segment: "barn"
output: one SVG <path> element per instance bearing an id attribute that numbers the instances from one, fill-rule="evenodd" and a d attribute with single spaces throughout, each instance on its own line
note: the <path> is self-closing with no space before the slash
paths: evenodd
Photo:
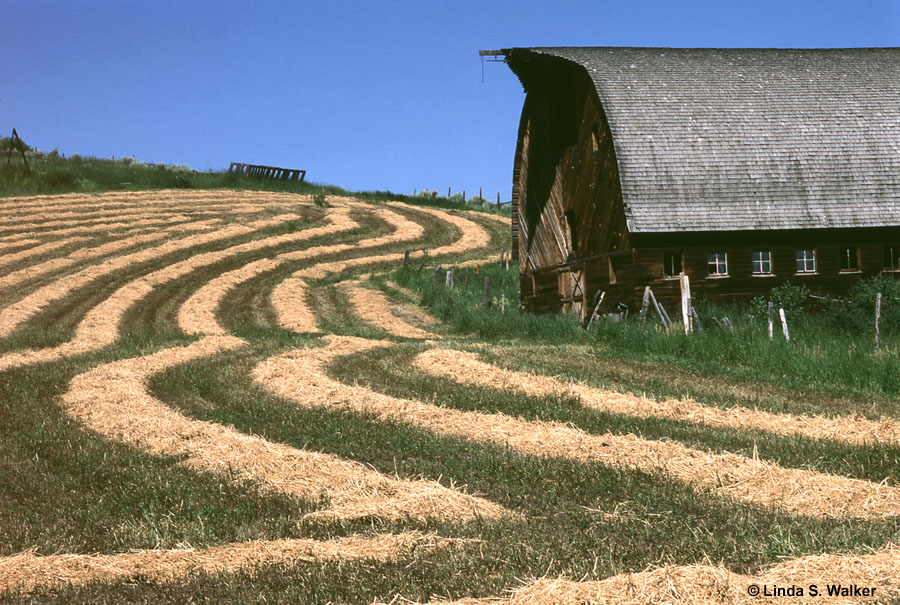
<path id="1" fill-rule="evenodd" d="M 639 306 L 645 286 L 650 285 L 660 301 L 673 303 L 679 298 L 679 274 L 688 275 L 694 296 L 723 300 L 748 299 L 787 281 L 837 295 L 865 275 L 900 271 L 900 48 L 821 49 L 706 49 L 571 47 L 566 48 L 513 48 L 496 51 L 520 80 L 526 93 L 519 127 L 513 175 L 513 250 L 520 263 L 522 306 L 529 311 L 588 313 L 599 291 L 606 292 L 604 305 Z"/>

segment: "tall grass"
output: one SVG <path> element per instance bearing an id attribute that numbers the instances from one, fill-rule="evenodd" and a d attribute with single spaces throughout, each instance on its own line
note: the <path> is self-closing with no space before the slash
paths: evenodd
<path id="1" fill-rule="evenodd" d="M 518 267 L 511 265 L 508 271 L 493 263 L 482 264 L 478 273 L 470 268 L 468 289 L 464 286 L 465 269 L 456 271 L 455 286 L 451 291 L 445 284 L 446 266 L 434 274 L 435 263 L 426 263 L 420 272 L 416 264 L 394 272 L 392 280 L 420 293 L 423 304 L 458 332 L 490 340 L 522 340 L 534 343 L 570 343 L 584 346 L 587 353 L 599 356 L 658 362 L 700 373 L 726 376 L 768 384 L 779 384 L 798 390 L 809 390 L 836 395 L 888 398 L 900 393 L 900 334 L 890 326 L 883 332 L 881 352 L 874 353 L 871 329 L 844 329 L 839 321 L 825 312 L 797 312 L 789 321 L 791 341 L 786 343 L 777 324 L 773 340 L 768 339 L 767 322 L 748 306 L 719 306 L 699 303 L 703 331 L 686 336 L 680 323 L 666 329 L 653 316 L 642 326 L 637 313 L 618 323 L 603 318 L 593 323 L 589 331 L 572 315 L 536 315 L 519 311 Z M 484 277 L 490 278 L 492 302 L 491 308 L 485 308 L 483 301 Z M 711 319 L 727 315 L 734 324 L 734 332 L 720 328 Z M 500 310 L 501 295 L 507 302 L 505 313 Z"/>

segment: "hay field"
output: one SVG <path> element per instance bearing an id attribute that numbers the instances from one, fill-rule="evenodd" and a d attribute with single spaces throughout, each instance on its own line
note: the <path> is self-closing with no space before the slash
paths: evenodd
<path id="1" fill-rule="evenodd" d="M 574 603 L 751 603 L 748 587 L 853 585 L 874 590 L 874 596 L 837 595 L 826 602 L 892 601 L 900 596 L 900 441 L 897 417 L 871 418 L 863 401 L 834 416 L 765 409 L 748 400 L 730 407 L 712 398 L 653 398 L 597 386 L 598 376 L 582 363 L 575 378 L 542 373 L 538 360 L 585 354 L 577 345 L 554 347 L 515 334 L 497 344 L 450 327 L 420 305 L 420 291 L 397 281 L 445 280 L 444 268 L 457 267 L 455 286 L 480 297 L 481 277 L 511 278 L 495 261 L 510 239 L 508 218 L 477 212 L 330 196 L 325 207 L 298 193 L 164 191 L 157 192 L 5 198 L 0 207 L 0 599 L 61 602 Z M 400 270 L 405 250 L 411 251 L 408 269 Z"/>

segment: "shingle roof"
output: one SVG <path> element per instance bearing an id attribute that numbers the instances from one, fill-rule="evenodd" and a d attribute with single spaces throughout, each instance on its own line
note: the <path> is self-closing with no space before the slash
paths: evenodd
<path id="1" fill-rule="evenodd" d="M 592 79 L 609 122 L 617 155 L 624 202 L 631 232 L 649 232 L 900 226 L 900 48 L 838 49 L 695 49 L 594 47 L 511 49 L 504 51 L 513 70 L 516 57 L 543 55 L 569 60 L 585 68 Z"/>

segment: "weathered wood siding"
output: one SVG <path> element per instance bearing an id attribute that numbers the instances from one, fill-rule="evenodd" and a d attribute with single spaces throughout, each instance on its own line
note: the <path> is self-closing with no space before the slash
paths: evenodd
<path id="1" fill-rule="evenodd" d="M 628 248 L 628 238 L 615 155 L 610 131 L 592 83 L 582 68 L 574 67 L 561 71 L 558 66 L 554 71 L 538 80 L 545 85 L 528 90 L 521 118 L 514 173 L 513 198 L 513 239 L 522 272 L 523 306 L 536 311 L 569 311 L 585 314 L 584 300 L 593 298 L 596 284 L 607 279 L 607 260 L 586 270 L 580 260 Z M 572 271 L 557 271 L 555 281 L 549 278 L 540 282 L 539 303 L 535 300 L 530 271 L 559 264 L 574 262 Z"/>

